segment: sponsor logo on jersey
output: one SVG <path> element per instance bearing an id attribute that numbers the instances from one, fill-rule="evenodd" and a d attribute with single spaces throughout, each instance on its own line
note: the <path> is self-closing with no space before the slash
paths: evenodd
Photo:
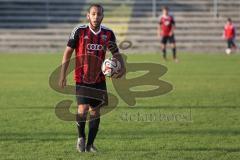
<path id="1" fill-rule="evenodd" d="M 170 20 L 169 22 L 168 20 L 164 22 L 165 27 L 166 26 L 169 26 L 170 24 Z"/>
<path id="2" fill-rule="evenodd" d="M 87 47 L 88 50 L 97 51 L 103 50 L 104 48 L 102 45 L 98 44 L 88 44 Z"/>

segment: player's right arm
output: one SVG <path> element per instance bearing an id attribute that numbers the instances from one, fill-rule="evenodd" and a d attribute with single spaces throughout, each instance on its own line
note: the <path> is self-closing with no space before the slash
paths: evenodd
<path id="1" fill-rule="evenodd" d="M 160 24 L 158 24 L 157 31 L 157 37 L 160 38 L 161 28 Z"/>
<path id="2" fill-rule="evenodd" d="M 160 38 L 161 30 L 161 26 L 162 22 L 160 17 L 157 27 L 157 37 Z"/>
<path id="3" fill-rule="evenodd" d="M 65 87 L 67 82 L 66 78 L 66 74 L 69 64 L 72 54 L 74 50 L 74 49 L 68 46 L 67 46 L 65 50 L 63 55 L 61 69 L 59 81 L 59 85 L 62 89 L 63 88 Z"/>
<path id="4" fill-rule="evenodd" d="M 226 27 L 224 25 L 223 35 L 222 33 L 222 38 L 226 40 L 227 39 L 226 36 Z"/>
<path id="5" fill-rule="evenodd" d="M 70 60 L 73 52 L 76 47 L 76 44 L 78 40 L 78 38 L 80 27 L 78 26 L 76 27 L 75 27 L 71 33 L 68 41 L 67 46 L 64 52 L 62 60 L 61 71 L 59 79 L 59 85 L 62 89 L 63 88 L 65 87 L 67 82 L 66 77 L 67 76 L 66 73 L 69 66 Z"/>

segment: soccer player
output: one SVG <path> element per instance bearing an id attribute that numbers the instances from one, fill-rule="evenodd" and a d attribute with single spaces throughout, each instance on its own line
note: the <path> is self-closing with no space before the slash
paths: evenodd
<path id="1" fill-rule="evenodd" d="M 236 49 L 237 47 L 234 41 L 236 37 L 236 29 L 230 17 L 229 19 L 228 17 L 227 22 L 224 27 L 223 38 L 226 40 L 227 44 L 227 48 L 226 52 L 227 50 L 229 54 L 231 53 L 232 49 Z"/>
<path id="2" fill-rule="evenodd" d="M 69 61 L 71 57 L 74 50 L 75 50 L 75 60 L 76 64 L 75 71 L 76 91 L 78 94 L 78 91 L 84 92 L 83 88 L 86 87 L 99 90 L 106 91 L 106 84 L 105 77 L 101 71 L 101 65 L 105 58 L 106 50 L 110 50 L 113 56 L 119 60 L 122 66 L 121 71 L 117 74 L 116 78 L 119 78 L 124 75 L 126 70 L 124 64 L 122 57 L 116 44 L 116 39 L 114 34 L 112 30 L 101 25 L 104 15 L 104 10 L 102 6 L 98 4 L 92 4 L 89 8 L 87 14 L 87 19 L 89 22 L 89 24 L 81 25 L 77 26 L 71 33 L 68 41 L 67 46 L 64 52 L 62 62 L 62 67 L 59 82 L 60 87 L 64 88 L 66 85 L 66 72 L 69 65 Z M 78 107 L 76 120 L 77 122 L 78 133 L 77 146 L 77 150 L 80 152 L 97 152 L 96 148 L 93 144 L 98 131 L 100 120 L 100 107 L 102 107 L 102 101 L 84 96 L 76 95 Z M 88 139 L 86 139 L 85 130 L 85 126 L 88 112 L 90 117 L 89 124 L 89 128 Z M 101 99 L 105 99 L 105 104 L 107 104 L 107 95 L 103 94 Z"/>
<path id="3" fill-rule="evenodd" d="M 163 53 L 163 57 L 166 61 L 167 58 L 166 53 L 167 53 L 166 49 L 166 45 L 168 41 L 171 44 L 172 48 L 173 58 L 175 62 L 179 62 L 178 61 L 176 54 L 176 43 L 174 35 L 175 23 L 173 16 L 169 15 L 169 11 L 168 7 L 164 6 L 162 9 L 162 16 L 160 18 L 157 31 L 157 36 L 160 37 L 161 37 L 161 48 Z"/>

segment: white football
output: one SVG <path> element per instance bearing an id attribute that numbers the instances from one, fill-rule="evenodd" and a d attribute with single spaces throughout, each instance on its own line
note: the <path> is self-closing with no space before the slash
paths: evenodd
<path id="1" fill-rule="evenodd" d="M 108 58 L 107 60 L 106 58 L 102 64 L 101 69 L 104 75 L 108 77 L 112 77 L 113 75 L 118 73 L 120 71 L 121 67 L 121 63 L 115 58 Z"/>
<path id="2" fill-rule="evenodd" d="M 225 50 L 226 54 L 231 54 L 231 49 L 228 48 Z"/>

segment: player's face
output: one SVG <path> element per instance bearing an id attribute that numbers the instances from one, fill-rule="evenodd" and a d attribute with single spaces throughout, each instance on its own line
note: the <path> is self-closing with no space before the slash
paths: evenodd
<path id="1" fill-rule="evenodd" d="M 97 7 L 93 7 L 89 10 L 91 11 L 87 14 L 87 18 L 89 21 L 92 28 L 93 26 L 93 29 L 98 29 L 100 26 L 103 19 L 103 13 L 101 8 Z"/>
<path id="2" fill-rule="evenodd" d="M 163 11 L 163 15 L 168 15 L 168 10 L 167 9 L 163 9 L 162 13 Z"/>

